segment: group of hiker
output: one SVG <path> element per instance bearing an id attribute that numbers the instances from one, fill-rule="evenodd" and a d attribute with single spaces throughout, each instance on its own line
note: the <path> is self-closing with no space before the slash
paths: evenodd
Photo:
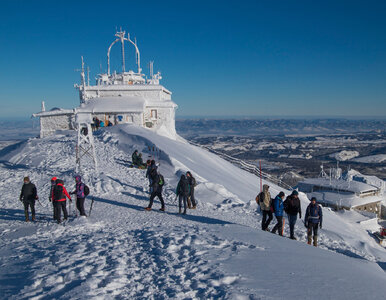
<path id="1" fill-rule="evenodd" d="M 66 206 L 67 198 L 72 203 L 71 195 L 76 195 L 76 206 L 81 216 L 86 216 L 84 206 L 85 198 L 89 193 L 89 189 L 87 185 L 83 183 L 80 175 L 75 175 L 75 190 L 70 193 L 67 190 L 64 185 L 64 181 L 56 177 L 51 177 L 51 184 L 48 199 L 52 204 L 53 208 L 53 219 L 58 223 L 62 223 L 61 212 L 63 212 L 63 220 L 68 220 L 68 212 Z M 37 193 L 36 186 L 30 181 L 29 177 L 24 177 L 24 183 L 21 190 L 20 199 L 24 205 L 25 222 L 29 222 L 29 209 L 31 209 L 31 220 L 36 221 L 35 206 L 35 202 L 36 200 L 40 202 Z"/>
<path id="2" fill-rule="evenodd" d="M 274 235 L 278 231 L 279 235 L 283 236 L 284 224 L 284 212 L 287 214 L 289 222 L 290 234 L 290 239 L 296 240 L 294 233 L 294 228 L 297 221 L 298 214 L 300 219 L 302 218 L 301 205 L 298 195 L 298 193 L 295 189 L 284 201 L 285 194 L 281 191 L 276 197 L 272 199 L 270 194 L 268 185 L 264 183 L 262 192 L 256 196 L 256 201 L 260 207 L 263 215 L 261 226 L 262 230 L 269 231 L 269 225 L 273 218 L 273 214 L 275 215 L 277 222 L 271 231 Z M 311 202 L 307 207 L 304 220 L 304 224 L 307 229 L 307 241 L 309 245 L 313 241 L 315 248 L 318 244 L 317 240 L 318 234 L 318 228 L 322 228 L 323 215 L 322 210 L 315 197 L 311 197 Z"/>
<path id="3" fill-rule="evenodd" d="M 180 179 L 177 185 L 176 191 L 177 199 L 178 197 L 179 214 L 186 214 L 187 208 L 192 209 L 196 209 L 196 202 L 194 194 L 194 189 L 197 184 L 195 179 L 189 170 L 185 174 L 181 175 Z M 158 197 L 161 203 L 160 211 L 165 211 L 165 204 L 164 200 L 162 196 L 162 190 L 165 182 L 163 175 L 158 172 L 158 168 L 156 164 L 155 160 L 151 160 L 147 167 L 146 176 L 149 181 L 150 200 L 149 205 L 144 210 L 150 211 L 152 207 L 155 197 Z M 182 212 L 182 203 L 184 209 Z"/>

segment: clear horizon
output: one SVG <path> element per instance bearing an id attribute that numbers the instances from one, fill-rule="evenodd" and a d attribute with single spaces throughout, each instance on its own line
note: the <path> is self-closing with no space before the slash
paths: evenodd
<path id="1" fill-rule="evenodd" d="M 106 6 L 105 1 L 69 1 L 63 2 L 4 0 L 0 14 L 0 41 L 2 45 L 0 84 L 0 119 L 29 118 L 33 112 L 40 112 L 41 100 L 45 101 L 47 110 L 54 107 L 71 108 L 79 105 L 79 96 L 72 84 L 80 82 L 79 69 L 81 55 L 90 69 L 91 84 L 95 75 L 106 69 L 106 54 L 108 45 L 113 41 L 116 28 L 121 27 L 138 40 L 143 72 L 148 75 L 148 61 L 155 60 L 154 71 L 162 71 L 161 84 L 173 92 L 172 99 L 179 105 L 177 118 L 202 117 L 233 118 L 273 116 L 283 118 L 376 118 L 386 118 L 386 1 L 325 1 L 321 3 L 306 1 L 239 1 L 236 7 L 232 1 L 200 1 L 183 3 L 176 1 L 148 1 L 144 3 L 116 1 L 114 7 Z M 118 47 L 112 51 L 112 67 L 119 71 L 120 54 Z M 133 50 L 127 46 L 126 65 L 131 69 L 135 69 Z"/>

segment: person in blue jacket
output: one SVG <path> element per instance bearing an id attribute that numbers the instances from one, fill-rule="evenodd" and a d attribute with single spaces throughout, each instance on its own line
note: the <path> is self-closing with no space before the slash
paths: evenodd
<path id="1" fill-rule="evenodd" d="M 273 201 L 273 205 L 275 216 L 277 220 L 277 224 L 274 227 L 271 232 L 274 233 L 278 230 L 280 236 L 283 236 L 283 231 L 284 227 L 283 222 L 283 215 L 284 209 L 283 200 L 285 195 L 284 192 L 281 191 L 275 198 Z"/>
<path id="2" fill-rule="evenodd" d="M 305 225 L 307 228 L 307 232 L 308 244 L 311 245 L 312 235 L 312 231 L 313 233 L 313 244 L 316 248 L 317 246 L 318 225 L 322 229 L 323 214 L 320 205 L 318 205 L 315 197 L 311 197 L 311 202 L 308 206 L 306 210 L 305 221 Z"/>

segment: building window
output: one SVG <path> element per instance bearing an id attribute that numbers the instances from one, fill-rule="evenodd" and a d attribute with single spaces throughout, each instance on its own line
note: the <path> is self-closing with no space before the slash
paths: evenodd
<path id="1" fill-rule="evenodd" d="M 156 109 L 152 109 L 151 112 L 151 118 L 153 119 L 157 119 L 157 110 Z"/>

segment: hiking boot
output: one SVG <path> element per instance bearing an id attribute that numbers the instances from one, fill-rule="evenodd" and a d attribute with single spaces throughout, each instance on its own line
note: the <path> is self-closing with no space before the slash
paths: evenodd
<path id="1" fill-rule="evenodd" d="M 196 209 L 196 205 L 195 204 L 192 208 L 192 209 Z"/>
<path id="2" fill-rule="evenodd" d="M 313 244 L 316 248 L 318 244 L 317 241 L 317 236 L 315 236 L 317 235 L 313 236 Z"/>
<path id="3" fill-rule="evenodd" d="M 29 218 L 26 218 L 25 221 L 28 222 L 29 222 Z"/>
<path id="4" fill-rule="evenodd" d="M 161 208 L 158 210 L 162 211 L 165 211 L 165 208 Z"/>
<path id="5" fill-rule="evenodd" d="M 307 238 L 308 239 L 307 244 L 310 245 L 311 245 L 312 237 L 310 234 Z"/>
<path id="6" fill-rule="evenodd" d="M 34 216 L 32 216 L 32 221 L 36 221 L 36 217 Z"/>
<path id="7" fill-rule="evenodd" d="M 295 240 L 297 240 L 296 237 L 292 236 L 291 238 L 290 236 L 290 239 Z"/>
<path id="8" fill-rule="evenodd" d="M 145 207 L 145 210 L 150 211 L 151 211 L 151 207 Z"/>

